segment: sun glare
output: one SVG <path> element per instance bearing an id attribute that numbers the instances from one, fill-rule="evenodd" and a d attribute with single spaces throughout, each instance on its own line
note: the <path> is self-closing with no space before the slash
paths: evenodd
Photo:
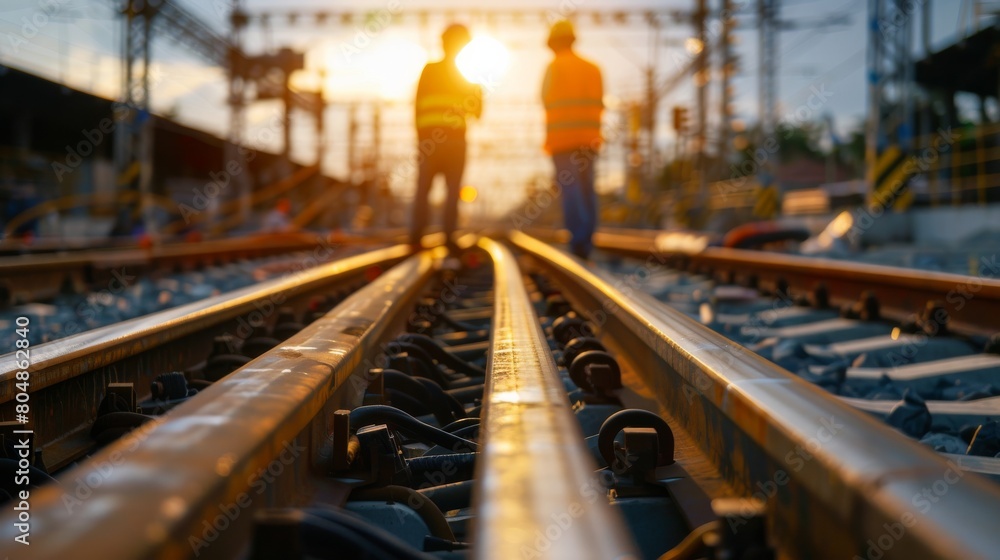
<path id="1" fill-rule="evenodd" d="M 377 72 L 372 72 L 370 76 L 373 80 L 380 96 L 385 99 L 401 100 L 411 96 L 419 77 L 421 70 L 427 59 L 427 54 L 421 46 L 413 42 L 402 39 L 389 39 L 376 46 L 371 55 L 369 67 Z"/>
<path id="2" fill-rule="evenodd" d="M 508 66 L 510 57 L 508 49 L 499 41 L 489 36 L 476 36 L 459 54 L 456 61 L 459 69 L 465 78 L 474 83 L 483 84 L 493 82 L 502 78 Z"/>

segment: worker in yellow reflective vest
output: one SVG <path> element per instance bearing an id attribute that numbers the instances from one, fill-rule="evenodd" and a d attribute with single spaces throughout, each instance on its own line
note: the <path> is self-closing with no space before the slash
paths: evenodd
<path id="1" fill-rule="evenodd" d="M 444 57 L 441 61 L 426 64 L 418 84 L 415 103 L 415 122 L 418 136 L 419 168 L 410 239 L 411 245 L 419 250 L 422 235 L 428 220 L 428 196 L 434 178 L 439 174 L 444 174 L 447 191 L 444 213 L 444 229 L 449 249 L 454 250 L 453 235 L 457 225 L 458 203 L 466 154 L 466 121 L 468 117 L 479 118 L 482 111 L 482 88 L 466 80 L 457 68 L 456 59 L 459 53 L 472 39 L 468 30 L 464 25 L 452 24 L 442 34 Z"/>
<path id="2" fill-rule="evenodd" d="M 564 221 L 572 236 L 571 245 L 573 253 L 586 259 L 592 249 L 592 237 L 597 225 L 597 200 L 594 190 L 594 164 L 602 143 L 601 130 L 601 119 L 603 108 L 603 89 L 601 72 L 597 66 L 576 54 L 572 48 L 576 38 L 572 23 L 564 20 L 555 23 L 551 28 L 547 45 L 554 53 L 554 58 L 547 68 L 542 87 L 542 97 L 546 113 L 546 135 L 545 150 L 552 156 L 556 172 L 556 184 L 563 202 Z"/>

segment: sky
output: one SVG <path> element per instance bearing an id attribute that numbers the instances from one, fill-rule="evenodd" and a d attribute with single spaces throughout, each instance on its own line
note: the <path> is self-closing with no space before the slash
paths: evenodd
<path id="1" fill-rule="evenodd" d="M 292 27 L 276 17 L 267 28 L 253 24 L 244 37 L 245 50 L 254 54 L 289 46 L 306 51 L 306 70 L 293 77 L 293 85 L 307 90 L 322 81 L 330 107 L 325 116 L 327 151 L 322 162 L 325 173 L 346 177 L 348 107 L 356 103 L 361 152 L 371 148 L 372 103 L 382 104 L 383 169 L 391 173 L 393 190 L 405 198 L 416 178 L 406 171 L 415 154 L 411 102 L 422 64 L 440 57 L 439 33 L 450 20 L 441 14 L 421 25 L 411 20 L 383 25 L 317 25 L 307 17 Z M 470 128 L 470 156 L 465 182 L 480 187 L 479 211 L 487 213 L 506 210 L 520 198 L 528 183 L 551 174 L 551 164 L 541 151 L 544 114 L 537 100 L 543 73 L 551 55 L 544 46 L 547 30 L 544 15 L 578 10 L 649 9 L 692 10 L 695 0 L 480 0 L 476 5 L 521 8 L 532 15 L 515 25 L 461 19 L 466 0 L 294 0 L 244 0 L 245 10 L 254 13 L 293 8 L 302 13 L 320 9 L 366 13 L 377 23 L 384 12 L 435 7 L 446 13 L 451 8 L 476 36 L 489 35 L 506 46 L 510 58 L 505 72 L 490 70 L 483 119 Z M 868 0 L 782 0 L 781 19 L 800 27 L 779 33 L 778 115 L 785 120 L 819 120 L 828 112 L 841 135 L 858 126 L 865 114 L 865 19 Z M 29 71 L 110 98 L 120 97 L 119 42 L 123 29 L 110 0 L 4 0 L 0 5 L 0 64 Z M 689 59 L 684 42 L 694 34 L 688 25 L 667 21 L 654 36 L 644 23 L 624 25 L 579 22 L 577 50 L 600 66 L 604 75 L 608 121 L 615 123 L 615 109 L 643 96 L 645 68 L 653 64 L 657 82 L 663 82 Z M 224 71 L 206 63 L 186 48 L 160 36 L 153 43 L 154 84 L 151 103 L 154 112 L 171 114 L 184 123 L 225 137 L 228 120 Z M 741 62 L 733 81 L 735 117 L 750 124 L 757 119 L 757 34 L 752 0 L 733 0 L 733 5 L 748 7 L 738 12 L 734 43 Z M 970 1 L 940 0 L 933 3 L 932 49 L 946 45 L 967 31 Z M 278 150 L 281 134 L 267 134 L 268 124 L 281 109 L 277 102 L 257 102 L 247 110 L 247 139 L 257 148 Z M 662 154 L 672 153 L 674 137 L 669 120 L 672 105 L 691 105 L 694 91 L 690 78 L 659 102 L 656 142 Z M 227 33 L 227 16 L 233 0 L 174 0 L 221 33 Z M 598 189 L 611 191 L 622 184 L 625 154 L 621 146 L 611 145 L 598 166 Z M 315 128 L 308 115 L 294 117 L 293 158 L 303 164 L 315 161 Z M 800 111 L 819 90 L 824 98 L 819 111 Z M 46 5 L 58 5 L 58 16 L 42 17 Z M 717 87 L 710 87 L 710 107 L 717 107 Z M 846 16 L 847 25 L 814 25 L 835 21 Z"/>

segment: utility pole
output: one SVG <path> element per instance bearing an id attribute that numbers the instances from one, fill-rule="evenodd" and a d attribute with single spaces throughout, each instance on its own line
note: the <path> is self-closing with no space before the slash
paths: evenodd
<path id="1" fill-rule="evenodd" d="M 376 198 L 378 181 L 381 152 L 381 102 L 375 101 L 369 104 L 371 112 L 371 144 L 370 149 L 365 151 L 361 165 L 362 175 L 359 197 L 360 203 L 366 205 L 373 205 Z"/>
<path id="2" fill-rule="evenodd" d="M 734 59 L 730 42 L 730 35 L 734 25 L 731 0 L 721 0 L 721 32 L 719 40 L 720 60 L 720 107 L 719 111 L 720 117 L 717 143 L 717 156 L 721 168 L 724 168 L 728 158 L 731 140 L 731 99 L 732 95 L 730 81 L 731 76 L 734 71 Z"/>
<path id="3" fill-rule="evenodd" d="M 707 115 L 708 107 L 707 98 L 709 78 L 709 52 L 707 38 L 707 0 L 697 0 L 697 5 L 693 19 L 700 49 L 694 69 L 694 80 L 696 91 L 696 127 L 694 141 L 694 171 L 697 182 L 697 192 L 694 199 L 698 201 L 697 205 L 703 210 L 707 208 L 708 197 L 707 180 L 707 160 L 705 150 L 707 142 Z"/>
<path id="4" fill-rule="evenodd" d="M 246 223 L 250 220 L 251 210 L 251 184 L 249 180 L 249 170 L 244 168 L 248 163 L 241 151 L 244 139 L 244 118 L 246 78 L 246 62 L 242 49 L 242 40 L 243 32 L 249 20 L 247 14 L 241 9 L 240 0 L 233 0 L 232 9 L 230 16 L 230 40 L 228 72 L 229 140 L 225 147 L 223 169 L 232 161 L 238 161 L 243 172 L 231 178 L 238 201 L 238 214 L 242 222 Z"/>
<path id="5" fill-rule="evenodd" d="M 866 181 L 872 197 L 879 191 L 884 196 L 893 191 L 892 199 L 900 195 L 902 186 L 880 184 L 881 178 L 876 175 L 878 169 L 888 170 L 894 168 L 898 163 L 912 148 L 914 129 L 912 40 L 913 20 L 908 11 L 912 7 L 904 0 L 868 0 L 868 111 L 866 133 Z M 881 22 L 895 22 L 891 27 L 884 27 Z"/>
<path id="6" fill-rule="evenodd" d="M 655 116 L 657 108 L 657 98 L 655 90 L 655 66 L 651 64 L 645 71 L 646 90 L 642 124 L 645 131 L 645 145 L 643 167 L 645 179 L 644 191 L 651 192 L 653 187 L 655 171 Z"/>
<path id="7" fill-rule="evenodd" d="M 884 49 L 877 26 L 882 16 L 882 4 L 880 0 L 868 0 L 868 41 L 867 54 L 868 76 L 868 111 L 865 135 L 865 167 L 866 181 L 869 193 L 873 195 L 877 187 L 877 179 L 876 164 L 879 156 L 880 126 L 882 120 L 881 109 L 881 97 L 883 76 L 878 72 L 881 68 Z"/>
<path id="8" fill-rule="evenodd" d="M 707 115 L 708 109 L 707 98 L 709 78 L 709 71 L 708 67 L 709 53 L 707 38 L 707 19 L 708 15 L 707 0 L 697 0 L 697 7 L 694 13 L 694 24 L 699 45 L 701 49 L 697 58 L 694 75 L 696 91 L 696 107 L 695 154 L 699 164 L 697 168 L 700 174 L 704 165 L 707 131 Z"/>
<path id="9" fill-rule="evenodd" d="M 759 66 L 759 115 L 762 141 L 773 134 L 775 125 L 775 110 L 777 95 L 777 71 L 778 61 L 777 48 L 779 0 L 758 0 L 760 65 Z"/>
<path id="10" fill-rule="evenodd" d="M 708 205 L 708 183 L 706 175 L 708 168 L 708 159 L 705 154 L 708 132 L 708 93 L 709 73 L 708 63 L 709 59 L 708 38 L 708 0 L 698 0 L 692 18 L 698 42 L 698 56 L 694 59 L 695 116 L 692 175 L 694 181 L 690 182 L 688 188 L 697 190 L 693 193 L 688 192 L 685 198 L 690 201 L 694 201 L 693 207 L 703 211 Z"/>
<path id="11" fill-rule="evenodd" d="M 316 94 L 315 106 L 316 146 L 317 151 L 316 158 L 316 165 L 318 169 L 319 175 L 323 175 L 323 160 L 325 155 L 326 149 L 324 114 L 326 106 L 324 95 L 326 74 L 325 69 L 319 69 L 319 82 Z"/>
<path id="12" fill-rule="evenodd" d="M 379 173 L 381 154 L 381 102 L 375 101 L 373 109 L 373 143 L 372 166 L 373 177 L 371 177 L 372 183 L 377 182 Z"/>
<path id="13" fill-rule="evenodd" d="M 779 30 L 778 13 L 780 0 L 758 0 L 759 38 L 759 121 L 758 148 L 762 148 L 766 145 L 777 146 L 777 141 L 774 137 L 776 124 L 775 113 L 777 94 L 777 67 L 778 63 L 777 44 L 777 37 Z M 774 172 L 779 155 L 773 147 L 765 151 L 766 155 L 757 172 L 758 183 L 761 188 L 773 190 L 776 180 Z"/>
<path id="14" fill-rule="evenodd" d="M 656 144 L 655 140 L 656 124 L 659 97 L 656 90 L 656 69 L 658 65 L 660 26 L 655 14 L 648 14 L 647 23 L 650 29 L 650 43 L 649 64 L 646 69 L 645 76 L 646 81 L 644 127 L 646 131 L 646 145 L 644 167 L 646 180 L 645 191 L 650 192 L 654 191 L 656 163 Z"/>
<path id="15" fill-rule="evenodd" d="M 145 231 L 155 240 L 150 192 L 152 173 L 152 151 L 151 116 L 149 112 L 151 25 L 157 10 L 148 2 L 141 0 L 128 0 L 123 11 L 125 26 L 122 54 L 123 101 L 128 112 L 124 122 L 115 129 L 115 152 L 116 186 L 140 192 L 138 208 L 141 213 Z"/>
<path id="16" fill-rule="evenodd" d="M 286 163 L 290 163 L 290 157 L 292 149 L 291 130 L 291 113 L 296 103 L 310 110 L 315 110 L 309 97 L 291 92 L 290 80 L 293 73 L 304 68 L 304 54 L 286 47 L 279 49 L 276 53 L 247 57 L 245 74 L 257 84 L 257 100 L 279 99 L 283 102 L 282 127 L 283 144 L 281 153 Z"/>
<path id="17" fill-rule="evenodd" d="M 357 164 L 357 133 L 358 129 L 357 120 L 357 105 L 353 103 L 348 107 L 348 128 L 347 151 L 348 181 L 352 186 L 356 180 Z"/>
<path id="18" fill-rule="evenodd" d="M 283 138 L 282 151 L 282 156 L 290 170 L 291 156 L 291 144 L 292 112 L 293 104 L 290 83 L 291 71 L 282 72 L 281 97 L 283 106 L 282 127 Z"/>
<path id="19" fill-rule="evenodd" d="M 641 170 L 642 161 L 640 147 L 640 136 L 642 120 L 642 109 L 639 103 L 630 103 L 625 110 L 623 115 L 627 128 L 626 147 L 625 154 L 627 182 L 625 192 L 626 200 L 631 210 L 638 206 L 642 199 Z"/>

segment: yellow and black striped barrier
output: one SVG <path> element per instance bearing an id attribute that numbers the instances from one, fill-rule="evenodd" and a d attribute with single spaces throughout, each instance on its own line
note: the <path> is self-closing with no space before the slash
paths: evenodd
<path id="1" fill-rule="evenodd" d="M 877 157 L 873 174 L 874 180 L 869 205 L 869 209 L 884 209 L 891 206 L 895 211 L 905 211 L 912 203 L 914 199 L 913 193 L 906 187 L 909 180 L 913 175 L 914 167 L 911 160 L 907 158 L 898 145 L 892 145 Z"/>

